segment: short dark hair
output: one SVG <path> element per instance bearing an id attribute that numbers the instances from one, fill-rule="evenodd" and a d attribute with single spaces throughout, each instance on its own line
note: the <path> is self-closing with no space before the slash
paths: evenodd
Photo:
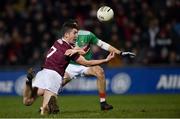
<path id="1" fill-rule="evenodd" d="M 66 21 L 63 25 L 63 26 L 69 24 L 74 24 L 78 26 L 76 27 L 80 27 L 78 25 L 78 21 L 75 19 L 70 19 Z"/>
<path id="2" fill-rule="evenodd" d="M 68 23 L 69 24 L 63 24 L 61 31 L 61 35 L 64 36 L 66 32 L 67 33 L 69 32 L 74 28 L 78 30 L 79 30 L 78 26 L 76 24 L 72 24 Z"/>

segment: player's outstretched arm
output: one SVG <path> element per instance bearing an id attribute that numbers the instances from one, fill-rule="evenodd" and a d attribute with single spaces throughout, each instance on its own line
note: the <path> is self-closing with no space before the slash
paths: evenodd
<path id="1" fill-rule="evenodd" d="M 67 51 L 66 49 L 65 55 L 67 56 L 71 56 L 77 53 L 81 54 L 85 54 L 85 51 L 81 49 L 68 49 Z"/>
<path id="2" fill-rule="evenodd" d="M 114 58 L 114 53 L 112 52 L 113 53 L 109 53 L 109 55 L 105 58 L 107 59 L 93 60 L 87 60 L 82 56 L 81 56 L 75 61 L 78 63 L 85 66 L 92 66 L 101 64 L 105 63 L 109 61 L 113 58 Z"/>
<path id="3" fill-rule="evenodd" d="M 99 39 L 97 43 L 97 47 L 98 46 L 103 49 L 107 51 L 117 53 L 115 54 L 120 54 L 121 52 L 121 51 L 107 43 Z"/>
<path id="4" fill-rule="evenodd" d="M 120 55 L 122 51 L 121 51 L 114 47 L 110 45 L 109 46 L 108 51 L 110 52 L 114 52 L 119 55 Z"/>
<path id="5" fill-rule="evenodd" d="M 133 58 L 137 55 L 135 53 L 131 52 L 121 51 L 110 45 L 108 51 L 110 52 L 114 52 L 119 55 L 123 56 L 127 56 L 131 58 Z"/>
<path id="6" fill-rule="evenodd" d="M 98 40 L 98 41 L 97 45 L 103 49 L 110 52 L 113 52 L 119 55 L 123 56 L 127 56 L 131 58 L 133 58 L 137 55 L 134 54 L 136 53 L 128 52 L 121 51 L 107 43 L 101 40 Z"/>
<path id="7" fill-rule="evenodd" d="M 72 48 L 76 50 L 77 50 L 80 55 L 83 55 L 87 53 L 88 52 L 84 51 L 84 49 L 76 46 L 77 47 Z"/>

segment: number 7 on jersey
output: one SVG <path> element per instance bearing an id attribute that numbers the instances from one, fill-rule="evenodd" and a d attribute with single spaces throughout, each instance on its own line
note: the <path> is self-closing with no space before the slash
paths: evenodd
<path id="1" fill-rule="evenodd" d="M 48 52 L 47 58 L 48 58 L 55 53 L 57 49 L 53 46 L 52 46 L 49 53 Z"/>

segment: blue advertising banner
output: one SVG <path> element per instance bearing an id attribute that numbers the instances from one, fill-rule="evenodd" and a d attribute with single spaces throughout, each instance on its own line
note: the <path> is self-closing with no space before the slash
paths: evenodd
<path id="1" fill-rule="evenodd" d="M 106 79 L 106 83 L 107 91 L 108 93 L 119 94 L 140 94 L 159 93 L 180 93 L 180 68 L 170 68 L 166 67 L 160 68 L 154 67 L 148 68 L 150 67 L 135 67 L 133 68 L 123 68 L 109 69 L 105 69 Z M 96 79 L 94 78 L 88 78 L 82 77 L 84 78 L 79 78 L 74 80 L 66 86 L 64 92 L 73 93 L 97 93 L 96 83 Z"/>
<path id="2" fill-rule="evenodd" d="M 0 74 L 0 95 L 22 95 L 22 90 L 24 86 L 25 82 L 26 75 L 24 74 L 27 72 L 23 71 L 1 71 Z"/>
<path id="3" fill-rule="evenodd" d="M 106 82 L 106 89 L 108 94 L 140 94 L 169 93 L 180 93 L 180 68 L 160 67 L 133 67 L 129 68 L 123 68 L 103 69 L 105 70 Z M 1 71 L 0 74 L 0 95 L 22 95 L 22 90 L 25 84 L 26 77 L 25 75 L 25 71 Z M 70 83 L 66 85 L 60 93 L 65 94 L 97 94 L 96 78 L 94 77 L 77 77 L 77 79 L 73 79 Z"/>

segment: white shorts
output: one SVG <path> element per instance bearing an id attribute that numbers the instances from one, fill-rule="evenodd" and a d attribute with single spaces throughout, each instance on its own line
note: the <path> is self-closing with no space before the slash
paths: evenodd
<path id="1" fill-rule="evenodd" d="M 35 77 L 35 79 L 32 84 L 33 87 L 41 88 L 42 89 L 46 89 L 54 93 L 58 94 L 58 92 L 61 87 L 62 82 L 62 78 L 61 75 L 59 75 L 56 71 L 48 69 L 44 69 L 40 71 L 39 71 Z"/>
<path id="2" fill-rule="evenodd" d="M 66 69 L 66 71 L 69 75 L 71 79 L 76 78 L 76 77 L 84 75 L 84 73 L 86 73 L 89 68 L 90 67 L 83 66 L 83 65 L 69 64 Z"/>

